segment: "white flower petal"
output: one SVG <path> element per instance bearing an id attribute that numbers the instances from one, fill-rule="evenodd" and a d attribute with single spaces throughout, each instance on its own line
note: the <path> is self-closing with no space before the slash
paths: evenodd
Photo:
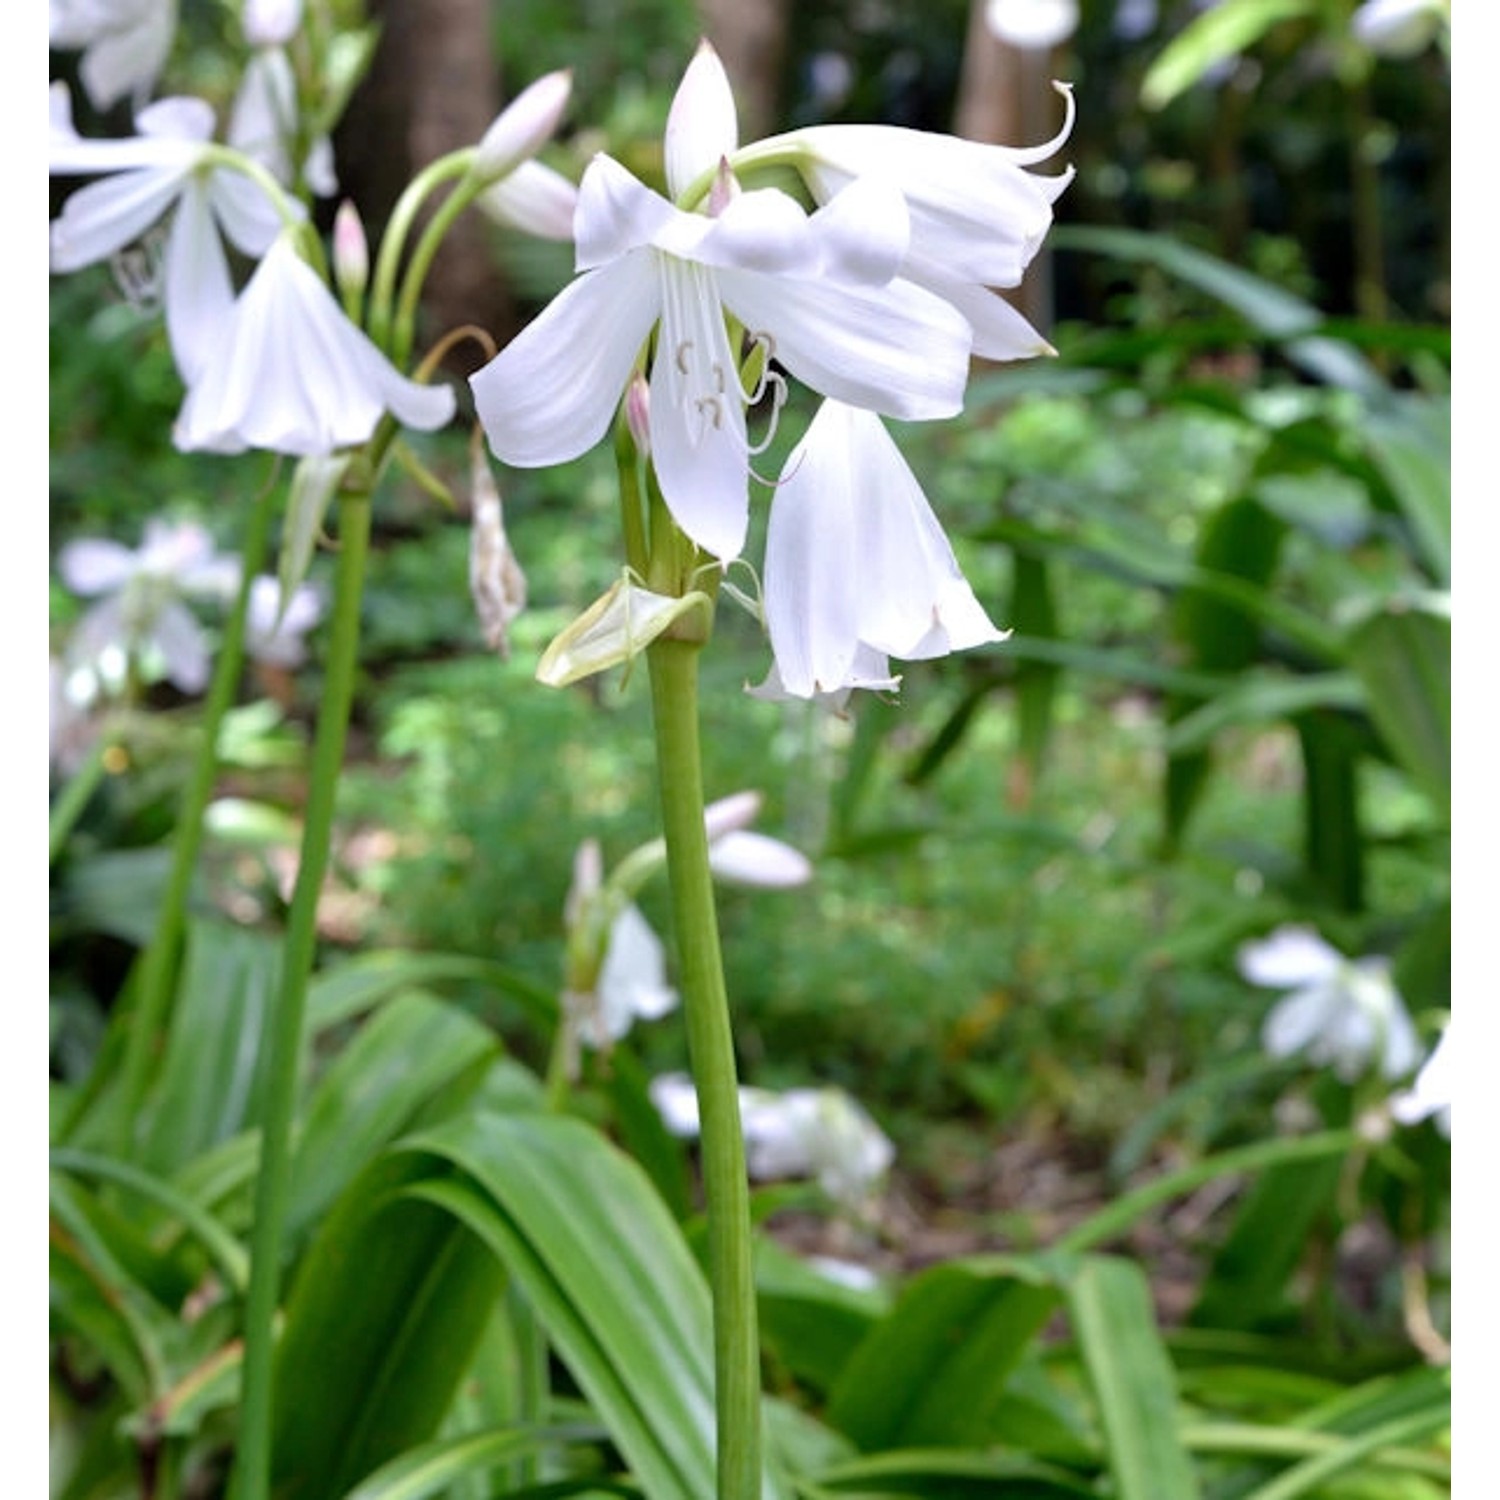
<path id="1" fill-rule="evenodd" d="M 60 273 L 70 272 L 104 259 L 138 239 L 169 210 L 181 189 L 183 173 L 172 171 L 136 170 L 86 185 L 70 194 L 50 228 L 51 269 Z"/>
<path id="2" fill-rule="evenodd" d="M 1309 926 L 1282 926 L 1264 939 L 1243 943 L 1237 952 L 1237 966 L 1242 977 L 1253 984 L 1285 988 L 1330 979 L 1347 961 Z"/>
<path id="3" fill-rule="evenodd" d="M 679 1003 L 677 994 L 666 982 L 664 947 L 635 905 L 625 905 L 612 924 L 605 956 L 600 970 L 597 991 L 601 1018 L 610 1039 L 619 1039 L 628 1033 L 635 1019 L 655 1019 L 671 1011 Z"/>
<path id="4" fill-rule="evenodd" d="M 652 461 L 665 502 L 685 534 L 714 556 L 727 559 L 737 556 L 744 543 L 749 516 L 749 462 L 742 391 L 711 274 L 698 265 L 658 256 L 661 290 L 661 326 L 650 381 L 650 437 Z"/>
<path id="5" fill-rule="evenodd" d="M 974 336 L 973 353 L 981 358 L 1004 361 L 1054 355 L 1056 350 L 1004 297 L 981 286 L 949 279 L 912 257 L 904 268 L 907 276 L 951 304 L 969 322 Z"/>
<path id="6" fill-rule="evenodd" d="M 734 830 L 712 841 L 709 848 L 709 864 L 714 876 L 731 884 L 762 889 L 788 889 L 806 884 L 813 876 L 812 864 L 800 851 L 774 838 L 748 830 Z"/>
<path id="7" fill-rule="evenodd" d="M 57 558 L 58 571 L 66 587 L 72 592 L 81 596 L 91 596 L 119 589 L 136 571 L 136 554 L 121 543 L 106 539 L 83 538 L 68 543 L 61 550 Z"/>
<path id="8" fill-rule="evenodd" d="M 523 230 L 539 237 L 563 241 L 572 240 L 578 188 L 561 174 L 541 163 L 529 161 L 522 163 L 508 175 L 486 189 L 477 201 L 479 207 L 497 221 Z"/>
<path id="9" fill-rule="evenodd" d="M 602 153 L 593 158 L 580 181 L 572 231 L 576 242 L 575 265 L 580 272 L 615 262 L 683 225 L 699 238 L 711 225 L 700 216 L 684 214 L 643 184 L 615 160 Z"/>
<path id="10" fill-rule="evenodd" d="M 183 194 L 168 237 L 165 272 L 165 321 L 174 359 L 186 385 L 193 384 L 221 337 L 234 305 L 234 292 L 227 261 L 205 192 L 192 183 Z"/>
<path id="11" fill-rule="evenodd" d="M 762 794 L 754 790 L 744 790 L 713 802 L 705 808 L 705 830 L 710 843 L 728 833 L 748 827 L 758 815 L 763 804 Z"/>
<path id="12" fill-rule="evenodd" d="M 160 652 L 167 679 L 185 693 L 200 694 L 208 685 L 211 660 L 206 638 L 196 619 L 184 605 L 174 600 L 162 605 L 150 631 L 149 644 Z"/>
<path id="13" fill-rule="evenodd" d="M 1268 1013 L 1262 1028 L 1262 1046 L 1272 1057 L 1283 1058 L 1308 1049 L 1322 1036 L 1340 1008 L 1337 988 L 1329 982 L 1315 982 L 1284 997 Z"/>
<path id="14" fill-rule="evenodd" d="M 967 321 L 944 301 L 902 279 L 877 289 L 827 282 L 801 281 L 760 276 L 750 272 L 723 270 L 716 273 L 724 302 L 750 332 L 771 334 L 775 357 L 796 377 L 820 393 L 894 417 L 919 420 L 953 416 L 962 408 L 972 334 Z"/>
<path id="15" fill-rule="evenodd" d="M 598 442 L 609 427 L 631 371 L 660 310 L 660 283 L 653 255 L 640 251 L 576 278 L 545 310 L 470 380 L 476 407 L 494 453 L 501 461 L 522 467 L 541 467 L 574 459 Z"/>
<path id="16" fill-rule="evenodd" d="M 648 1093 L 669 1132 L 677 1137 L 692 1138 L 699 1132 L 699 1114 L 696 1088 L 691 1078 L 686 1073 L 670 1073 L 654 1077 L 648 1087 Z"/>
<path id="17" fill-rule="evenodd" d="M 835 195 L 811 217 L 810 223 L 825 247 L 825 273 L 838 279 L 882 287 L 897 275 L 910 243 L 910 218 L 903 195 L 895 185 L 873 177 L 857 179 Z"/>
<path id="18" fill-rule="evenodd" d="M 715 49 L 703 39 L 684 74 L 671 104 L 664 137 L 664 164 L 669 193 L 676 200 L 699 178 L 716 170 L 721 159 L 732 155 L 738 146 L 737 114 L 730 83 Z"/>

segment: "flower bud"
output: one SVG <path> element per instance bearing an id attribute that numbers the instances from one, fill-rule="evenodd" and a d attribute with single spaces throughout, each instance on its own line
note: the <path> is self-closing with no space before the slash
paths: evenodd
<path id="1" fill-rule="evenodd" d="M 643 458 L 649 458 L 651 449 L 650 442 L 650 395 L 648 382 L 642 373 L 637 372 L 632 378 L 627 388 L 625 400 L 625 410 L 627 425 L 638 451 Z"/>
<path id="2" fill-rule="evenodd" d="M 242 12 L 242 26 L 246 41 L 253 48 L 285 46 L 296 33 L 302 22 L 303 0 L 244 0 Z"/>
<path id="3" fill-rule="evenodd" d="M 478 145 L 472 170 L 474 175 L 487 182 L 503 178 L 522 162 L 531 158 L 554 134 L 565 110 L 571 90 L 572 70 L 561 70 L 546 75 L 532 83 L 507 106 L 490 126 Z"/>
<path id="4" fill-rule="evenodd" d="M 352 201 L 345 199 L 336 212 L 332 237 L 332 252 L 334 275 L 341 294 L 346 302 L 357 302 L 364 292 L 369 277 L 369 256 L 367 240 L 358 210 Z"/>

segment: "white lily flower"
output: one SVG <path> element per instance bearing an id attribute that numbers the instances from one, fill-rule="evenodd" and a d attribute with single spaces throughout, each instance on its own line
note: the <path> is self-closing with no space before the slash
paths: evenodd
<path id="1" fill-rule="evenodd" d="M 1455 1054 L 1450 1045 L 1451 1021 L 1418 1071 L 1410 1089 L 1393 1096 L 1390 1102 L 1392 1116 L 1402 1124 L 1413 1125 L 1430 1116 L 1443 1136 L 1451 1136 Z"/>
<path id="2" fill-rule="evenodd" d="M 744 409 L 753 395 L 741 387 L 739 351 L 731 348 L 725 324 L 726 310 L 792 374 L 814 388 L 895 416 L 922 418 L 954 415 L 961 407 L 971 338 L 967 324 L 937 297 L 893 276 L 906 250 L 907 223 L 899 192 L 875 183 L 856 183 L 811 217 L 789 196 L 775 189 L 709 195 L 717 215 L 685 211 L 643 185 L 615 160 L 600 154 L 584 173 L 574 221 L 578 278 L 472 380 L 477 410 L 498 458 L 523 467 L 542 467 L 576 458 L 603 437 L 652 330 L 660 324 L 650 376 L 650 450 L 662 494 L 682 530 L 709 553 L 726 560 L 739 554 L 747 530 L 750 466 Z M 666 162 L 669 190 L 678 197 L 697 191 L 736 148 L 733 99 L 717 55 L 704 43 L 680 85 L 668 120 Z"/>
<path id="3" fill-rule="evenodd" d="M 761 159 L 790 163 L 799 171 L 818 203 L 829 203 L 856 181 L 879 180 L 891 183 L 903 194 L 910 217 L 910 241 L 899 274 L 949 302 L 972 326 L 974 354 L 993 360 L 1013 360 L 1054 353 L 1050 344 L 1012 306 L 988 288 L 1015 288 L 1041 246 L 1053 219 L 1053 204 L 1073 179 L 1073 167 L 1049 178 L 1026 170 L 1054 155 L 1070 135 L 1075 113 L 1071 89 L 1056 84 L 1067 103 L 1064 124 L 1053 139 L 1033 148 L 1015 148 L 975 142 L 899 126 L 864 124 L 809 126 L 765 140 L 735 156 L 736 168 L 748 168 Z"/>
<path id="4" fill-rule="evenodd" d="M 283 589 L 279 579 L 271 575 L 258 575 L 252 580 L 246 621 L 245 650 L 253 659 L 269 666 L 293 670 L 306 660 L 305 636 L 323 617 L 323 600 L 320 591 L 311 585 L 300 584 L 283 604 Z"/>
<path id="5" fill-rule="evenodd" d="M 894 1146 L 863 1107 L 841 1087 L 794 1089 L 781 1093 L 745 1085 L 738 1091 L 748 1175 L 757 1181 L 811 1176 L 841 1208 L 857 1213 L 867 1208 L 894 1160 Z M 648 1091 L 668 1131 L 685 1139 L 698 1135 L 700 1127 L 696 1091 L 686 1074 L 666 1074 L 653 1079 Z"/>
<path id="6" fill-rule="evenodd" d="M 775 662 L 774 675 L 757 691 L 761 696 L 841 697 L 853 688 L 893 689 L 887 658 L 926 659 L 1006 638 L 989 619 L 962 574 L 949 543 L 920 486 L 878 416 L 830 400 L 820 407 L 800 444 L 791 453 L 772 504 L 765 559 L 764 606 Z"/>
<path id="7" fill-rule="evenodd" d="M 289 43 L 301 26 L 304 7 L 303 0 L 244 0 L 241 16 L 242 29 L 246 42 L 253 48 L 283 47 Z"/>
<path id="8" fill-rule="evenodd" d="M 1351 18 L 1351 28 L 1355 38 L 1379 56 L 1394 59 L 1407 59 L 1417 56 L 1435 41 L 1448 22 L 1450 13 L 1447 0 L 1366 0 Z"/>
<path id="9" fill-rule="evenodd" d="M 202 100 L 180 97 L 155 101 L 136 116 L 137 136 L 121 139 L 84 139 L 74 130 L 67 86 L 59 82 L 50 89 L 49 171 L 55 175 L 111 174 L 72 193 L 51 226 L 51 269 L 68 273 L 105 259 L 135 241 L 169 213 L 173 216 L 165 247 L 163 296 L 167 329 L 174 357 L 186 384 L 193 383 L 223 332 L 223 323 L 233 301 L 233 286 L 220 232 L 248 256 L 260 257 L 274 241 L 281 227 L 280 215 L 260 187 L 240 173 L 208 162 L 214 123 L 212 108 Z"/>
<path id="10" fill-rule="evenodd" d="M 177 0 L 49 0 L 49 43 L 59 50 L 83 49 L 79 75 L 94 105 L 103 110 L 128 96 L 141 101 L 148 96 L 169 55 L 177 21 Z"/>
<path id="11" fill-rule="evenodd" d="M 1077 28 L 1079 17 L 1078 0 L 986 0 L 985 21 L 992 34 L 1011 46 L 1027 50 L 1048 50 L 1069 39 Z"/>
<path id="12" fill-rule="evenodd" d="M 362 331 L 346 318 L 326 285 L 298 254 L 288 234 L 276 239 L 236 302 L 209 361 L 189 391 L 173 432 L 179 449 L 230 453 L 255 448 L 299 456 L 321 455 L 368 440 L 386 409 L 408 426 L 429 431 L 445 425 L 453 416 L 456 401 L 449 387 L 424 385 L 402 376 Z"/>
<path id="13" fill-rule="evenodd" d="M 290 186 L 296 182 L 298 164 L 292 161 L 291 149 L 296 136 L 298 98 L 295 74 L 286 50 L 276 45 L 258 49 L 249 59 L 231 110 L 227 138 L 232 146 L 263 165 L 281 183 Z M 300 169 L 308 187 L 319 197 L 332 197 L 338 190 L 331 139 L 325 134 L 310 143 Z"/>
<path id="14" fill-rule="evenodd" d="M 1389 960 L 1379 957 L 1350 961 L 1308 927 L 1290 926 L 1279 929 L 1264 940 L 1242 944 L 1237 956 L 1240 974 L 1251 983 L 1292 991 L 1271 1009 L 1262 1028 L 1262 1044 L 1270 1055 L 1280 1058 L 1302 1053 L 1315 1065 L 1331 1066 L 1340 1079 L 1350 1084 L 1374 1065 L 1387 1080 L 1402 1077 L 1416 1066 L 1422 1055 L 1416 1030 L 1392 981 Z"/>
<path id="15" fill-rule="evenodd" d="M 85 538 L 68 543 L 58 555 L 58 571 L 67 589 L 80 596 L 100 599 L 81 618 L 68 644 L 66 658 L 70 673 L 85 672 L 99 685 L 119 689 L 132 666 L 146 678 L 164 677 L 185 693 L 202 693 L 211 674 L 208 640 L 186 601 L 193 598 L 221 599 L 239 585 L 239 560 L 216 553 L 210 534 L 198 524 L 148 521 L 138 550 L 109 539 Z"/>

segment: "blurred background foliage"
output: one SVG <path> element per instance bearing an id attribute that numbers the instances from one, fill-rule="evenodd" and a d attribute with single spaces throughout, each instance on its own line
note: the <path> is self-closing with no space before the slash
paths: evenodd
<path id="1" fill-rule="evenodd" d="M 1141 1166 L 1262 1137 L 1289 1097 L 1327 1116 L 1314 1070 L 1245 1067 L 1273 997 L 1236 974 L 1237 945 L 1291 920 L 1315 925 L 1348 954 L 1392 953 L 1402 992 L 1429 1043 L 1448 1004 L 1447 614 L 1448 75 L 1437 48 L 1396 66 L 1351 57 L 1340 40 L 1350 4 L 1309 4 L 1155 110 L 1142 105 L 1142 82 L 1199 8 L 1085 3 L 1071 42 L 1027 67 L 1074 83 L 1079 123 L 1062 156 L 1078 168 L 1033 292 L 1058 359 L 978 375 L 962 420 L 898 433 L 982 600 L 1015 634 L 1007 645 L 910 669 L 897 702 L 865 701 L 846 719 L 745 697 L 769 660 L 753 621 L 725 607 L 704 665 L 709 795 L 758 787 L 768 800 L 760 826 L 809 852 L 818 872 L 807 891 L 724 895 L 725 949 L 745 1076 L 758 1083 L 840 1082 L 897 1138 L 904 1191 L 964 1247 L 1034 1238 L 1047 1184 L 1039 1173 L 1004 1205 L 973 1189 L 999 1143 L 1039 1138 L 1099 1196 Z M 504 474 L 507 527 L 530 584 L 508 661 L 486 651 L 467 594 L 468 519 L 397 481 L 378 500 L 359 692 L 323 936 L 329 956 L 392 947 L 489 958 L 544 990 L 560 981 L 563 904 L 576 845 L 594 835 L 614 862 L 654 832 L 645 684 L 613 677 L 556 693 L 530 677 L 544 643 L 617 576 L 612 459 L 599 451 L 558 470 Z M 158 316 L 122 300 L 103 271 L 52 285 L 52 549 L 81 534 L 134 538 L 150 515 L 193 516 L 233 549 L 246 499 L 274 477 L 268 464 L 178 455 L 167 440 L 180 395 Z M 159 685 L 148 701 L 161 730 L 130 739 L 130 762 L 97 790 L 53 873 L 54 1076 L 82 1079 L 149 914 L 175 787 L 191 752 L 192 703 Z M 649 174 L 668 100 L 705 18 L 686 0 L 506 0 L 487 9 L 495 67 L 508 93 L 554 66 L 575 69 L 575 126 L 547 158 L 576 177 L 593 150 L 610 149 Z M 805 0 L 784 8 L 781 55 L 765 82 L 779 121 L 882 120 L 944 131 L 960 102 L 969 19 L 964 0 Z M 298 676 L 248 684 L 200 903 L 266 929 L 282 915 L 300 764 L 320 690 L 316 640 Z M 566 251 L 491 231 L 486 242 L 519 324 L 571 273 Z M 548 1040 L 526 1012 L 460 982 L 453 992 L 538 1068 Z M 631 1037 L 647 1072 L 683 1065 L 679 1029 L 667 1023 Z M 455 433 L 421 443 L 423 461 L 463 494 L 466 440 Z M 792 407 L 763 466 L 772 473 L 811 413 Z M 60 639 L 80 607 L 54 584 L 51 627 Z M 1035 119 L 1037 139 L 1057 128 L 1055 100 Z M 1377 1311 L 1395 1337 L 1400 1309 L 1387 1295 Z M 642 904 L 663 931 L 659 890 Z M 913 1262 L 937 1252 L 914 1234 Z"/>

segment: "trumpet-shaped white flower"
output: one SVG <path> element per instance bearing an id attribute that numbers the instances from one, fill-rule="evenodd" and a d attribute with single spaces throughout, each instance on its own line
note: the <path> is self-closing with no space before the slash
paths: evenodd
<path id="1" fill-rule="evenodd" d="M 258 575 L 252 580 L 246 621 L 245 650 L 252 658 L 268 666 L 290 669 L 301 665 L 306 658 L 305 635 L 319 623 L 323 613 L 323 599 L 318 589 L 305 583 L 296 587 L 285 601 L 281 581 L 273 575 Z"/>
<path id="2" fill-rule="evenodd" d="M 1279 929 L 1264 940 L 1243 944 L 1238 953 L 1239 972 L 1251 983 L 1291 991 L 1267 1014 L 1262 1031 L 1262 1044 L 1273 1057 L 1285 1057 L 1300 1053 L 1317 1065 L 1330 1066 L 1343 1082 L 1352 1082 L 1374 1066 L 1389 1080 L 1409 1074 L 1422 1057 L 1416 1030 L 1391 979 L 1389 960 L 1378 957 L 1350 961 L 1308 927 L 1288 926 Z"/>
<path id="3" fill-rule="evenodd" d="M 765 560 L 764 608 L 774 656 L 773 674 L 757 692 L 764 697 L 845 697 L 851 688 L 895 688 L 887 658 L 925 659 L 1005 638 L 980 607 L 920 486 L 878 416 L 830 400 L 824 403 L 788 461 L 772 505 Z"/>
<path id="4" fill-rule="evenodd" d="M 105 259 L 134 242 L 171 213 L 164 254 L 163 293 L 167 329 L 175 360 L 186 383 L 192 384 L 219 338 L 234 295 L 221 233 L 248 256 L 260 257 L 276 238 L 282 220 L 263 190 L 246 176 L 209 160 L 215 118 L 207 102 L 190 98 L 163 99 L 148 106 L 136 116 L 137 136 L 99 141 L 80 137 L 74 129 L 66 84 L 55 83 L 50 92 L 49 171 L 55 175 L 110 174 L 71 193 L 51 228 L 51 266 L 55 272 L 69 272 Z"/>
<path id="5" fill-rule="evenodd" d="M 1444 1137 L 1451 1136 L 1455 1054 L 1450 1044 L 1451 1021 L 1418 1071 L 1410 1089 L 1393 1096 L 1390 1102 L 1392 1115 L 1400 1123 L 1410 1125 L 1430 1117 Z"/>
<path id="6" fill-rule="evenodd" d="M 1448 23 L 1449 11 L 1447 0 L 1365 0 L 1350 20 L 1354 37 L 1378 55 L 1394 59 L 1405 59 L 1417 56 L 1433 43 Z"/>
<path id="7" fill-rule="evenodd" d="M 402 376 L 366 335 L 347 319 L 325 284 L 296 251 L 289 235 L 276 239 L 237 300 L 210 359 L 190 389 L 173 431 L 178 448 L 228 453 L 254 448 L 301 456 L 319 455 L 366 441 L 387 409 L 408 426 L 431 430 L 447 424 L 455 409 L 454 393 L 448 387 L 423 385 Z"/>
<path id="8" fill-rule="evenodd" d="M 813 1177 L 836 1204 L 853 1214 L 864 1211 L 880 1187 L 894 1159 L 894 1146 L 864 1108 L 843 1089 L 831 1087 L 793 1089 L 783 1093 L 747 1086 L 738 1091 L 748 1175 L 756 1180 Z M 700 1124 L 696 1093 L 691 1079 L 683 1073 L 659 1075 L 649 1086 L 649 1093 L 668 1130 L 684 1139 L 698 1135 Z"/>
<path id="9" fill-rule="evenodd" d="M 280 46 L 266 46 L 256 51 L 249 59 L 231 110 L 227 136 L 230 145 L 263 165 L 278 181 L 291 187 L 296 181 L 299 167 L 308 187 L 320 197 L 331 197 L 338 189 L 331 139 L 325 134 L 309 143 L 302 163 L 293 162 L 292 149 L 296 136 L 298 101 L 295 73 L 286 51 Z"/>
<path id="10" fill-rule="evenodd" d="M 169 54 L 177 20 L 177 0 L 49 0 L 49 45 L 60 50 L 82 49 L 80 77 L 93 103 L 102 110 L 124 98 L 145 99 L 160 73 Z"/>
<path id="11" fill-rule="evenodd" d="M 789 163 L 799 171 L 817 202 L 827 204 L 856 181 L 883 180 L 900 190 L 910 215 L 910 239 L 899 274 L 946 300 L 971 323 L 974 353 L 993 360 L 1012 360 L 1054 353 L 1049 343 L 1012 306 L 988 288 L 1015 288 L 1041 246 L 1053 219 L 1053 205 L 1074 177 L 1072 167 L 1051 178 L 1027 170 L 1056 154 L 1071 132 L 1075 111 L 1070 89 L 1058 84 L 1067 105 L 1064 123 L 1054 138 L 1036 147 L 1016 148 L 974 142 L 898 126 L 863 124 L 809 126 L 760 142 L 735 156 L 736 168 L 746 169 L 763 160 Z"/>
<path id="12" fill-rule="evenodd" d="M 239 560 L 217 554 L 210 535 L 201 525 L 148 521 L 139 550 L 109 539 L 84 538 L 68 543 L 58 555 L 58 571 L 67 589 L 80 596 L 99 599 L 80 619 L 66 648 L 68 672 L 86 674 L 95 686 L 121 687 L 132 667 L 148 678 L 163 677 L 186 693 L 201 693 L 209 682 L 210 656 L 207 638 L 186 601 L 195 598 L 221 599 L 239 584 Z"/>
<path id="13" fill-rule="evenodd" d="M 708 214 L 685 211 L 653 192 L 607 155 L 594 158 L 581 183 L 574 225 L 578 278 L 472 380 L 477 409 L 498 458 L 523 467 L 545 466 L 575 458 L 602 438 L 653 329 L 659 326 L 650 376 L 650 448 L 662 494 L 682 530 L 709 553 L 727 559 L 739 554 L 747 527 L 750 454 L 744 411 L 749 400 L 725 325 L 727 311 L 793 375 L 819 390 L 899 417 L 951 416 L 961 407 L 971 337 L 967 324 L 937 297 L 893 276 L 906 249 L 907 218 L 899 193 L 878 184 L 855 183 L 810 218 L 789 196 L 773 188 L 741 193 L 721 165 L 737 146 L 734 103 L 717 55 L 704 43 L 679 86 L 667 124 L 665 158 L 669 190 L 680 200 L 717 176 Z"/>
<path id="14" fill-rule="evenodd" d="M 1026 50 L 1047 50 L 1069 39 L 1077 28 L 1079 13 L 1077 0 L 986 0 L 985 21 L 992 34 L 1009 45 Z"/>

